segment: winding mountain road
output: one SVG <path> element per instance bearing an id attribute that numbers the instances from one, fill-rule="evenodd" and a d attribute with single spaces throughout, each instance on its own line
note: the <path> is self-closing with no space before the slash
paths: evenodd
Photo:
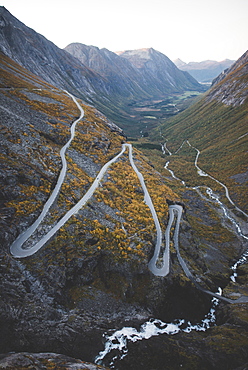
<path id="1" fill-rule="evenodd" d="M 138 177 L 144 192 L 144 200 L 150 209 L 156 226 L 157 236 L 156 248 L 160 248 L 162 241 L 162 233 L 158 218 L 150 196 L 145 184 L 143 176 L 138 170 L 134 162 L 132 152 L 132 145 L 127 143 L 122 145 L 122 149 L 118 155 L 117 155 L 103 166 L 89 189 L 76 205 L 70 209 L 48 233 L 33 246 L 29 248 L 22 247 L 24 244 L 38 227 L 44 218 L 52 204 L 53 204 L 64 180 L 66 169 L 66 162 L 64 154 L 72 139 L 72 137 L 65 146 L 61 149 L 62 155 L 61 155 L 63 166 L 56 186 L 50 197 L 46 203 L 39 217 L 30 227 L 17 238 L 10 247 L 10 251 L 13 256 L 17 258 L 24 258 L 32 255 L 45 245 L 58 230 L 75 214 L 84 206 L 94 193 L 107 170 L 128 148 L 129 152 L 129 159 L 132 166 Z M 81 109 L 81 116 L 73 124 L 75 128 L 76 123 L 83 117 L 83 112 Z"/>
<path id="2" fill-rule="evenodd" d="M 212 296 L 230 303 L 248 302 L 248 297 L 242 297 L 237 300 L 228 299 L 204 289 L 198 284 L 180 254 L 179 247 L 179 227 L 183 209 L 181 205 L 175 204 L 169 206 L 169 219 L 165 234 L 165 249 L 163 253 L 162 261 L 159 261 L 160 252 L 163 247 L 162 238 L 162 230 L 152 200 L 145 184 L 143 176 L 139 171 L 134 162 L 132 151 L 132 145 L 127 143 L 123 144 L 120 152 L 113 158 L 103 166 L 89 189 L 76 205 L 71 208 L 58 222 L 53 228 L 33 246 L 29 248 L 22 247 L 38 227 L 44 218 L 57 196 L 63 183 L 66 174 L 67 164 L 65 157 L 65 153 L 74 137 L 76 124 L 83 118 L 84 112 L 82 108 L 73 96 L 69 92 L 65 91 L 74 101 L 80 111 L 80 117 L 74 121 L 71 127 L 71 136 L 69 140 L 61 150 L 60 152 L 62 163 L 62 168 L 56 185 L 51 195 L 45 204 L 40 215 L 34 223 L 14 241 L 10 248 L 11 254 L 17 258 L 24 258 L 32 255 L 45 245 L 58 230 L 87 203 L 94 193 L 103 177 L 110 166 L 128 149 L 129 153 L 129 161 L 139 180 L 144 193 L 144 201 L 150 210 L 155 224 L 157 237 L 153 256 L 147 266 L 154 275 L 163 277 L 169 274 L 170 268 L 170 232 L 176 213 L 177 217 L 173 240 L 179 262 L 185 274 L 195 285 L 199 289 Z M 197 165 L 197 161 L 200 151 L 197 150 L 197 156 L 195 164 L 199 172 L 202 171 Z M 161 264 L 161 267 L 158 267 L 158 260 Z"/>
<path id="3" fill-rule="evenodd" d="M 173 240 L 179 262 L 185 274 L 194 284 L 198 289 L 214 297 L 222 300 L 228 303 L 248 303 L 248 297 L 242 296 L 235 300 L 229 299 L 212 292 L 201 287 L 192 274 L 188 268 L 185 262 L 182 258 L 180 254 L 178 240 L 179 230 L 179 226 L 182 213 L 182 207 L 177 205 L 169 206 L 169 220 L 167 228 L 165 233 L 170 233 L 170 228 L 174 219 L 174 213 L 171 212 L 177 212 L 177 222 L 176 227 L 174 232 L 174 236 Z M 225 193 L 227 198 L 234 207 L 248 217 L 248 215 L 236 206 L 230 198 L 228 188 L 222 183 L 218 180 L 203 171 L 197 164 L 200 153 L 200 151 L 196 148 L 191 145 L 187 139 L 187 144 L 198 152 L 195 159 L 195 166 L 199 175 L 202 176 L 207 176 L 221 185 L 225 189 Z M 223 204 L 220 202 L 218 197 L 213 192 L 211 188 L 205 187 L 210 198 L 211 198 L 217 202 L 223 210 L 225 217 L 234 224 L 237 230 L 238 234 L 247 240 L 248 237 L 243 234 L 240 227 L 237 223 L 233 218 L 229 216 L 227 211 Z M 184 186 L 186 186 L 185 182 L 179 179 L 175 176 L 173 171 L 168 168 L 169 162 L 167 162 L 164 168 L 168 170 L 171 173 L 173 178 L 182 182 Z M 246 259 L 248 252 L 246 251 L 243 255 L 240 260 Z M 174 153 L 177 153 L 181 149 L 185 142 L 185 140 L 181 145 L 179 149 Z M 195 187 L 192 188 L 198 191 L 199 186 Z M 168 243 L 167 238 L 166 240 L 166 246 Z M 234 265 L 234 266 L 238 265 L 238 262 Z M 158 251 L 157 257 L 159 253 Z M 235 270 L 235 268 L 232 269 Z"/>
<path id="4" fill-rule="evenodd" d="M 75 129 L 78 122 L 83 118 L 84 114 L 83 108 L 80 106 L 75 97 L 68 92 L 64 90 L 65 93 L 69 95 L 77 106 L 80 112 L 79 118 L 74 121 L 70 129 L 71 133 L 71 136 L 67 143 L 62 147 L 60 151 L 60 155 L 62 163 L 62 168 L 59 175 L 56 185 L 50 196 L 46 202 L 41 213 L 37 219 L 27 230 L 20 234 L 10 247 L 10 251 L 13 256 L 19 258 L 28 256 L 36 252 L 40 247 L 34 247 L 30 249 L 23 249 L 22 246 L 35 231 L 38 227 L 46 215 L 58 195 L 64 180 L 66 174 L 67 168 L 67 163 L 65 155 L 67 149 L 70 145 L 74 137 L 75 133 Z"/>

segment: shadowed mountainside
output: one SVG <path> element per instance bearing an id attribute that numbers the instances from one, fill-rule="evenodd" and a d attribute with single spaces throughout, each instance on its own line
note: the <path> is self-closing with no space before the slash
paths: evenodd
<path id="1" fill-rule="evenodd" d="M 120 52 L 118 52 L 118 55 L 127 60 L 134 66 L 136 67 L 150 86 L 156 86 L 163 94 L 166 93 L 178 92 L 188 90 L 195 90 L 199 91 L 199 85 L 193 77 L 189 74 L 178 69 L 172 61 L 167 57 L 163 54 L 157 51 L 152 48 L 143 49 Z M 205 90 L 201 87 L 201 91 Z"/>
<path id="2" fill-rule="evenodd" d="M 96 47 L 83 45 L 84 44 L 74 43 L 67 46 L 65 49 L 84 64 L 108 80 L 114 89 L 119 88 L 128 94 L 139 87 L 150 96 L 154 98 L 163 96 L 166 94 L 179 93 L 188 90 L 194 90 L 198 91 L 202 89 L 197 82 L 187 73 L 181 71 L 163 54 L 151 48 L 129 51 L 115 53 L 111 52 L 106 49 L 100 49 Z"/>
<path id="3" fill-rule="evenodd" d="M 66 51 L 59 48 L 44 37 L 22 23 L 8 12 L 4 7 L 0 7 L 0 50 L 21 65 L 50 83 L 59 88 L 66 89 L 73 94 L 92 104 L 103 113 L 122 127 L 135 132 L 139 132 L 140 128 L 136 127 L 140 120 L 133 115 L 132 104 L 136 102 L 144 102 L 167 97 L 169 93 L 182 93 L 186 90 L 204 91 L 202 86 L 189 76 L 180 71 L 170 62 L 175 67 L 166 73 L 174 73 L 170 78 L 174 81 L 174 85 L 166 81 L 163 88 L 160 81 L 149 74 L 148 79 L 143 75 L 128 61 L 105 49 L 101 50 L 95 47 L 85 47 L 85 54 L 91 55 L 92 63 L 85 57 L 83 63 Z M 162 54 L 155 52 L 164 58 Z M 67 50 L 72 51 L 70 46 Z M 160 71 L 156 73 L 165 73 Z"/>

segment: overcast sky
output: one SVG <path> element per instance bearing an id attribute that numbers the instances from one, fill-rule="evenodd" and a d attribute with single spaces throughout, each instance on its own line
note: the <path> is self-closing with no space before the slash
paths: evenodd
<path id="1" fill-rule="evenodd" d="M 128 50 L 152 47 L 168 56 L 172 60 L 179 58 L 186 62 L 193 61 L 200 61 L 210 59 L 220 61 L 226 59 L 238 59 L 248 48 L 248 0 L 0 0 L 0 5 L 4 6 L 18 19 L 41 34 L 61 48 L 73 42 L 78 42 L 88 45 L 92 45 L 113 51 Z"/>

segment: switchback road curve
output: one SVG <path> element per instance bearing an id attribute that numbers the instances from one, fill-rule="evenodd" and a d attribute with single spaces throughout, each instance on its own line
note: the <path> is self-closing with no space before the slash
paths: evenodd
<path id="1" fill-rule="evenodd" d="M 79 105 L 74 96 L 66 92 L 74 101 L 80 111 L 80 117 L 71 125 L 71 137 L 64 147 L 60 151 L 62 163 L 62 168 L 56 185 L 51 195 L 45 204 L 41 214 L 33 224 L 14 241 L 10 248 L 11 254 L 17 258 L 23 258 L 32 255 L 45 245 L 58 230 L 75 214 L 83 207 L 92 196 L 109 167 L 128 149 L 129 153 L 129 161 L 139 180 L 144 193 L 144 201 L 150 210 L 156 227 L 157 238 L 153 257 L 148 264 L 148 267 L 154 275 L 163 277 L 169 274 L 170 268 L 170 231 L 174 220 L 175 212 L 177 217 L 173 240 L 179 262 L 186 276 L 195 284 L 197 288 L 212 296 L 230 303 L 248 302 L 248 297 L 242 297 L 234 301 L 221 296 L 204 289 L 199 286 L 180 254 L 179 247 L 179 232 L 180 222 L 182 215 L 182 206 L 177 204 L 169 206 L 169 219 L 165 234 L 165 250 L 163 254 L 162 266 L 158 268 L 157 264 L 162 246 L 162 232 L 158 217 L 149 193 L 146 187 L 143 176 L 139 171 L 134 162 L 132 151 L 132 145 L 126 143 L 122 145 L 122 150 L 112 159 L 103 166 L 89 189 L 76 205 L 69 210 L 48 233 L 44 236 L 33 246 L 29 248 L 23 248 L 24 244 L 37 228 L 43 220 L 49 209 L 54 202 L 59 192 L 65 177 L 67 166 L 65 155 L 66 150 L 73 139 L 77 122 L 83 118 L 84 112 L 81 106 Z"/>

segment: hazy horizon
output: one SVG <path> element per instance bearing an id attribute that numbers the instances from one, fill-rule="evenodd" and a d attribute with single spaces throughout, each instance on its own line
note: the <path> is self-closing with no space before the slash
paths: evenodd
<path id="1" fill-rule="evenodd" d="M 66 47 L 69 43 L 77 42 L 102 48 L 106 48 L 114 52 L 124 50 L 129 50 L 153 47 L 173 60 L 178 58 L 187 63 L 192 61 L 197 62 L 205 60 L 212 60 L 221 61 L 225 59 L 237 60 L 247 49 L 248 41 L 248 24 L 247 20 L 248 4 L 247 0 L 207 0 L 155 0 L 151 3 L 140 0 L 104 0 L 73 0 L 69 2 L 65 0 L 0 0 L 0 5 L 4 6 L 14 16 L 26 25 L 41 34 L 61 48 Z"/>

